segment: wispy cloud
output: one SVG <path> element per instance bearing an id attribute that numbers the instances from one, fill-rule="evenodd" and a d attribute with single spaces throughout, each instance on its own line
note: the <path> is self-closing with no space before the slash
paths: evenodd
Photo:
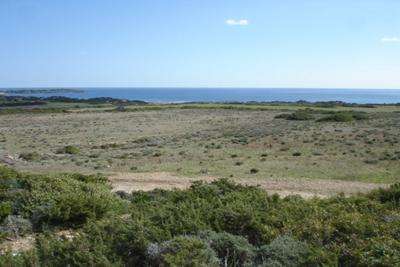
<path id="1" fill-rule="evenodd" d="M 383 42 L 390 43 L 396 42 L 400 42 L 400 37 L 384 37 L 380 40 Z"/>
<path id="2" fill-rule="evenodd" d="M 246 19 L 241 19 L 237 20 L 233 19 L 229 19 L 225 21 L 226 24 L 232 26 L 245 26 L 249 25 L 249 21 Z"/>

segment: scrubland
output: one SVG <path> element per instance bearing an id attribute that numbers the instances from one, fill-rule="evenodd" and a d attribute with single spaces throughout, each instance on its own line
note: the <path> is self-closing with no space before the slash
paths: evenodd
<path id="1" fill-rule="evenodd" d="M 56 103 L 52 102 L 38 107 L 1 108 L 0 113 L 0 230 L 0 266 L 397 266 L 400 262 L 400 195 L 399 191 L 400 165 L 400 105 L 321 105 L 277 103 L 208 103 L 168 104 Z"/>

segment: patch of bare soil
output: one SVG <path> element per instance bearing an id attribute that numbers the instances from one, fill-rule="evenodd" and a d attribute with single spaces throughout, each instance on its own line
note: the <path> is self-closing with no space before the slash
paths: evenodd
<path id="1" fill-rule="evenodd" d="M 342 193 L 348 195 L 360 192 L 367 192 L 380 187 L 384 187 L 387 185 L 380 184 L 357 182 L 350 181 L 328 180 L 293 179 L 264 179 L 266 180 L 256 179 L 252 180 L 248 179 L 235 179 L 235 182 L 248 185 L 258 186 L 270 193 L 276 193 L 283 197 L 290 195 L 299 195 L 305 198 L 319 197 L 322 198 Z M 193 181 L 200 180 L 210 182 L 218 178 L 206 176 L 194 178 L 188 177 L 183 177 L 175 176 L 169 173 L 163 172 L 157 172 L 155 173 L 120 173 L 111 175 L 110 180 L 113 186 L 113 191 L 123 191 L 127 192 L 138 191 L 149 191 L 157 188 L 166 189 L 181 189 L 188 188 Z"/>
<path id="2" fill-rule="evenodd" d="M 12 252 L 10 253 L 17 253 L 29 250 L 33 247 L 35 241 L 35 237 L 32 233 L 32 235 L 27 235 L 19 237 L 13 238 L 8 238 L 0 244 L 0 253 L 1 251 L 5 251 L 7 250 Z"/>
<path id="3" fill-rule="evenodd" d="M 31 234 L 27 235 L 15 237 L 12 237 L 8 238 L 0 244 L 0 255 L 6 251 L 10 251 L 11 253 L 16 254 L 26 251 L 27 251 L 33 248 L 35 243 L 35 238 L 36 238 L 35 234 Z M 69 241 L 70 241 L 75 238 L 78 234 L 77 232 L 71 229 L 65 229 L 67 230 L 63 230 L 56 232 L 56 235 Z"/>

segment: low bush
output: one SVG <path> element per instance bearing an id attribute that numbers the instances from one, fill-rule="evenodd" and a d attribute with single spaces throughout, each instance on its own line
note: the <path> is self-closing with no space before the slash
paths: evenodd
<path id="1" fill-rule="evenodd" d="M 259 172 L 259 170 L 255 168 L 251 168 L 253 169 L 250 169 L 250 173 L 253 174 L 255 174 Z"/>
<path id="2" fill-rule="evenodd" d="M 287 236 L 279 236 L 270 243 L 259 248 L 257 252 L 257 257 L 256 262 L 262 266 L 305 266 L 308 256 L 310 252 L 306 243 L 299 241 Z"/>
<path id="3" fill-rule="evenodd" d="M 286 113 L 284 114 L 280 114 L 274 117 L 277 119 L 295 120 L 313 120 L 314 118 L 314 116 L 308 112 L 306 111 L 296 111 L 296 112 L 288 114 Z"/>
<path id="4" fill-rule="evenodd" d="M 353 121 L 353 117 L 351 113 L 347 112 L 338 112 L 333 114 L 322 118 L 317 121 L 322 122 L 346 122 Z"/>
<path id="5" fill-rule="evenodd" d="M 83 266 L 122 266 L 121 262 L 115 259 L 107 259 L 107 247 L 101 242 L 95 242 L 100 240 L 93 239 L 85 235 L 80 236 L 71 240 L 66 239 L 56 235 L 46 234 L 39 236 L 36 241 L 36 248 L 33 254 L 28 257 L 25 255 L 20 255 L 24 263 L 22 266 L 31 266 L 30 261 L 34 260 L 41 264 L 33 264 L 32 266 L 76 266 L 74 267 Z"/>
<path id="6" fill-rule="evenodd" d="M 9 236 L 18 237 L 32 232 L 33 228 L 32 224 L 29 220 L 22 217 L 23 216 L 12 215 L 8 215 L 0 225 L 0 232 L 6 233 Z"/>
<path id="7" fill-rule="evenodd" d="M 214 252 L 205 242 L 200 239 L 193 237 L 179 236 L 170 240 L 157 244 L 150 244 L 147 249 L 148 264 L 151 266 L 208 266 L 219 267 L 219 261 Z"/>
<path id="8" fill-rule="evenodd" d="M 5 202 L 1 202 L 3 203 L 0 203 L 0 223 L 3 222 L 4 219 L 9 215 L 10 215 L 12 210 L 10 204 Z"/>
<path id="9" fill-rule="evenodd" d="M 20 158 L 27 161 L 35 161 L 40 160 L 41 157 L 39 153 L 35 152 L 28 152 L 26 153 L 22 153 L 19 155 L 19 159 Z"/>
<path id="10" fill-rule="evenodd" d="M 77 154 L 81 151 L 80 150 L 78 147 L 70 145 L 66 146 L 57 150 L 56 153 L 59 154 Z"/>
<path id="11" fill-rule="evenodd" d="M 249 143 L 249 141 L 247 137 L 237 136 L 231 139 L 231 143 L 236 144 L 240 144 L 245 145 Z"/>
<path id="12" fill-rule="evenodd" d="M 114 143 L 110 143 L 108 144 L 104 144 L 100 145 L 101 150 L 102 149 L 117 148 L 121 145 Z"/>
<path id="13" fill-rule="evenodd" d="M 328 116 L 322 118 L 317 121 L 322 122 L 349 122 L 355 120 L 364 120 L 369 119 L 368 115 L 364 113 L 360 112 L 356 112 L 351 111 L 347 112 L 336 112 Z"/>
<path id="14" fill-rule="evenodd" d="M 70 175 L 64 174 L 53 176 L 22 174 L 0 166 L 0 200 L 11 204 L 12 212 L 15 215 L 20 215 L 32 221 L 36 227 L 40 227 L 44 225 L 73 225 L 85 223 L 89 219 L 100 219 L 106 212 L 111 211 L 118 206 L 117 198 L 110 191 L 110 187 L 103 178 L 95 176 L 88 176 L 73 174 Z"/>
<path id="15" fill-rule="evenodd" d="M 353 112 L 352 115 L 355 120 L 365 120 L 369 119 L 369 117 L 366 113 L 358 112 Z"/>
<path id="16" fill-rule="evenodd" d="M 234 235 L 224 232 L 219 233 L 212 231 L 205 231 L 199 233 L 198 237 L 205 241 L 217 254 L 221 262 L 225 266 L 245 266 L 249 265 L 254 261 L 255 255 L 255 248 L 250 244 L 246 238 L 239 236 Z"/>
<path id="17" fill-rule="evenodd" d="M 392 185 L 387 189 L 378 189 L 370 193 L 370 197 L 384 203 L 391 203 L 395 205 L 396 205 L 400 204 L 400 183 L 397 183 Z"/>

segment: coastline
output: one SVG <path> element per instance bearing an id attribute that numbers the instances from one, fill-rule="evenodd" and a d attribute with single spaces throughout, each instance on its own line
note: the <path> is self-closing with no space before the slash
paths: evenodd
<path id="1" fill-rule="evenodd" d="M 237 102 L 295 102 L 299 101 L 316 102 L 326 102 L 335 101 L 348 103 L 367 104 L 393 104 L 400 103 L 400 90 L 372 89 L 359 89 L 355 90 L 345 89 L 308 89 L 294 88 L 290 89 L 276 88 L 267 88 L 263 89 L 259 88 L 213 88 L 150 88 L 75 88 L 65 89 L 59 90 L 51 89 L 41 90 L 43 89 L 26 88 L 24 92 L 18 91 L 20 93 L 5 94 L 9 96 L 43 97 L 64 97 L 80 99 L 103 98 L 107 98 L 133 100 L 137 100 L 154 103 L 177 103 L 200 102 Z M 5 92 L 4 88 L 1 92 Z"/>

